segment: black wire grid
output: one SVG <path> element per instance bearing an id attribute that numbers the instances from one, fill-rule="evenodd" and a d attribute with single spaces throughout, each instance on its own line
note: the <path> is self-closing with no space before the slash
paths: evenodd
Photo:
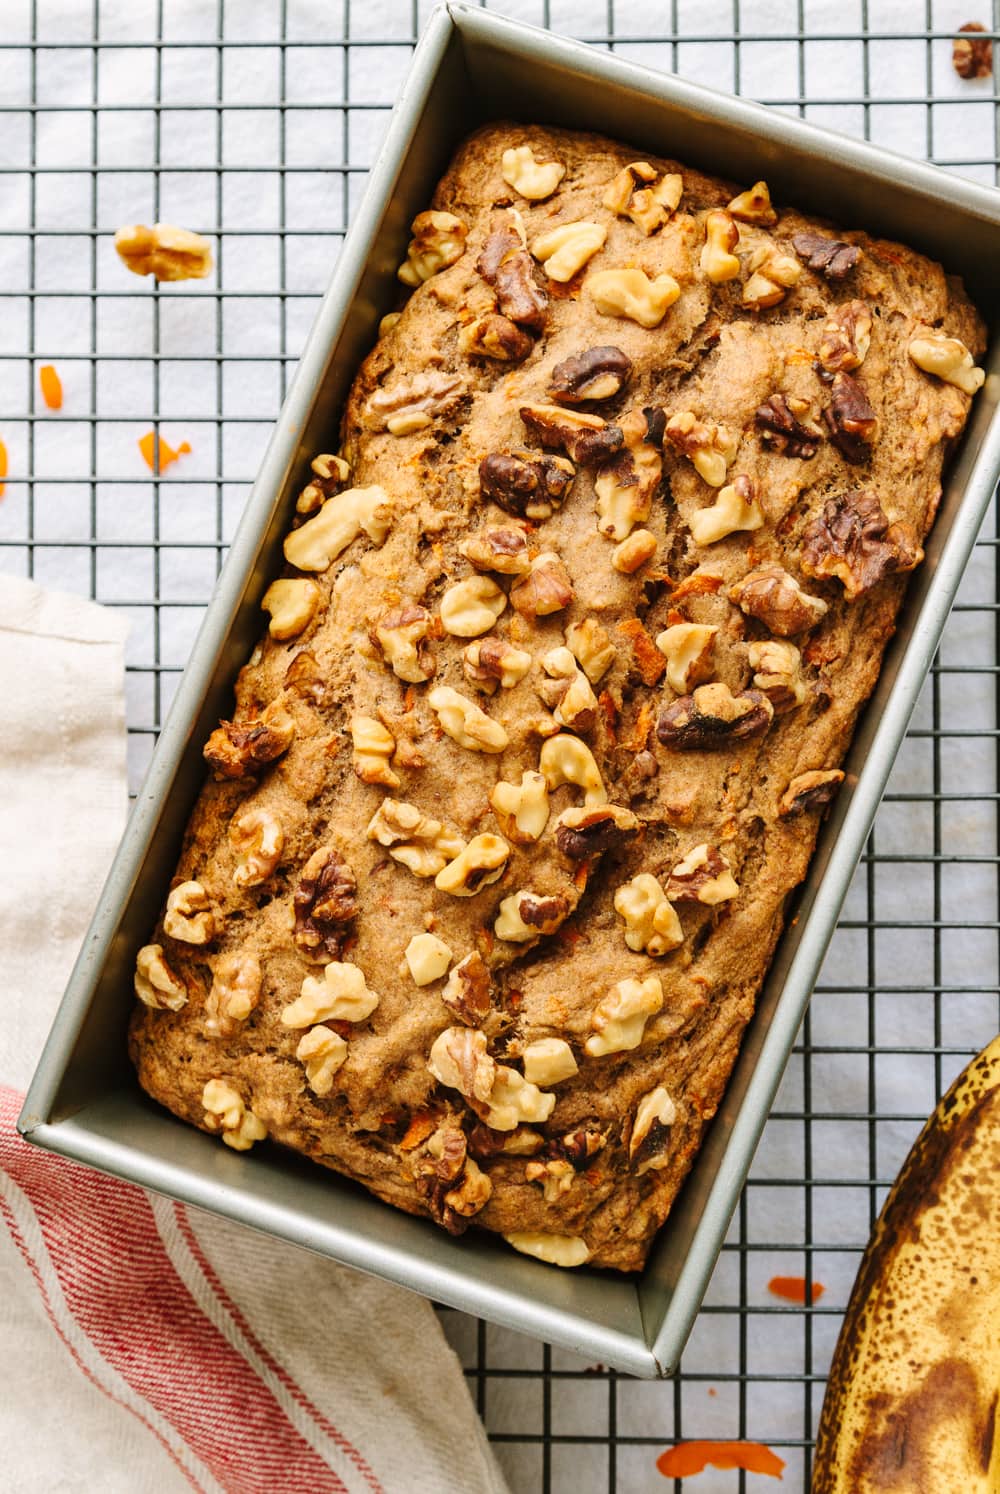
<path id="1" fill-rule="evenodd" d="M 345 0 L 0 0 L 0 434 L 9 449 L 10 474 L 0 512 L 0 572 L 25 574 L 126 610 L 132 621 L 127 680 L 131 787 L 136 789 L 424 18 L 425 4 Z M 910 1141 L 944 1086 L 997 1028 L 998 573 L 1000 546 L 994 517 L 983 533 L 854 885 L 680 1374 L 670 1383 L 644 1384 L 448 1310 L 442 1315 L 513 1490 L 547 1493 L 663 1489 L 654 1458 L 668 1444 L 687 1438 L 755 1438 L 786 1459 L 785 1487 L 806 1489 L 825 1373 L 861 1248 Z M 970 18 L 1000 28 L 1000 0 L 917 3 L 913 0 L 550 0 L 512 0 L 489 7 L 928 158 L 993 185 L 1000 156 L 996 82 L 961 83 L 949 66 L 953 30 Z M 121 222 L 174 220 L 213 235 L 217 267 L 210 280 L 156 288 L 119 267 L 110 240 Z M 193 451 L 161 476 L 144 470 L 135 440 L 150 428 Z M 811 1308 L 784 1305 L 766 1290 L 772 1274 L 802 1274 L 828 1288 Z M 58 416 L 41 405 L 36 369 L 50 361 L 63 376 L 67 401 Z M 698 1479 L 699 1494 L 770 1487 L 762 1478 L 709 1471 Z"/>

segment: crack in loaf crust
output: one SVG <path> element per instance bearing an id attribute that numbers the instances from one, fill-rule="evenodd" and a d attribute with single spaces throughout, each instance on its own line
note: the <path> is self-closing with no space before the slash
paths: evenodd
<path id="1" fill-rule="evenodd" d="M 721 219 L 737 189 L 667 161 L 622 178 L 637 153 L 601 137 L 515 125 L 487 127 L 462 145 L 431 206 L 462 221 L 418 219 L 409 280 L 420 282 L 360 368 L 344 414 L 340 463 L 325 459 L 300 508 L 298 562 L 317 514 L 360 513 L 336 559 L 274 603 L 272 631 L 239 676 L 233 726 L 206 749 L 215 770 L 192 816 L 169 908 L 142 957 L 130 1047 L 144 1088 L 178 1115 L 243 1147 L 262 1133 L 354 1178 L 392 1204 L 460 1231 L 467 1223 L 563 1241 L 519 1242 L 559 1260 L 638 1269 L 717 1107 L 778 936 L 788 893 L 801 881 L 860 706 L 873 688 L 910 570 L 935 513 L 942 463 L 968 412 L 969 363 L 983 351 L 983 326 L 957 281 L 906 247 L 826 228 L 748 192 Z M 600 778 L 596 789 L 526 780 L 550 814 L 539 839 L 522 833 L 515 816 L 523 773 L 538 775 L 544 737 L 562 722 L 558 762 L 568 737 L 587 743 Z M 414 831 L 419 876 L 390 854 L 406 836 L 368 838 L 367 828 L 387 795 L 444 827 Z M 413 936 L 432 932 L 467 975 L 416 984 L 404 957 Z M 504 179 L 504 151 L 529 145 L 555 189 L 527 198 Z M 464 896 L 436 887 L 435 875 L 472 841 Z M 324 987 L 324 965 L 362 971 L 352 997 Z M 548 187 L 522 154 L 505 169 L 525 191 Z M 520 409 L 556 405 L 552 385 L 582 426 Z M 587 619 L 604 629 L 607 666 L 600 678 Z M 505 899 L 511 923 L 528 941 L 500 938 L 493 927 Z M 476 866 L 480 836 L 492 837 L 492 870 Z M 598 229 L 547 239 L 549 229 L 580 221 Z M 491 718 L 466 720 L 445 687 Z M 489 583 L 442 600 L 449 588 L 479 574 Z M 387 511 L 353 493 L 378 487 L 389 497 Z M 596 678 L 592 686 L 566 651 L 567 638 Z M 909 344 L 930 337 L 919 367 Z M 572 404 L 579 388 L 606 398 Z M 483 530 L 522 531 L 495 543 Z"/>

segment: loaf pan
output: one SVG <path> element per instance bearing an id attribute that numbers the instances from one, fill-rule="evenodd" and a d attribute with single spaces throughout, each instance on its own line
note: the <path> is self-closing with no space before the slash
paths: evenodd
<path id="1" fill-rule="evenodd" d="M 1000 262 L 1000 195 L 910 160 L 463 5 L 448 5 L 430 17 L 267 453 L 19 1120 L 23 1136 L 36 1144 L 394 1281 L 419 1293 L 642 1377 L 673 1371 L 699 1307 L 852 875 L 1000 471 L 998 296 L 990 269 Z M 155 921 L 204 772 L 200 748 L 220 716 L 230 715 L 233 680 L 261 632 L 260 596 L 280 564 L 280 546 L 312 453 L 330 448 L 348 385 L 391 302 L 411 219 L 423 209 L 458 140 L 479 124 L 501 117 L 597 130 L 743 183 L 766 177 L 776 200 L 913 244 L 962 276 L 994 333 L 990 373 L 952 466 L 925 562 L 913 579 L 898 632 L 847 760 L 847 781 L 828 822 L 747 1034 L 729 1089 L 643 1275 L 627 1279 L 596 1271 L 563 1272 L 520 1256 L 476 1229 L 459 1240 L 384 1205 L 350 1183 L 272 1145 L 240 1157 L 156 1107 L 141 1092 L 125 1056 L 134 956 Z"/>

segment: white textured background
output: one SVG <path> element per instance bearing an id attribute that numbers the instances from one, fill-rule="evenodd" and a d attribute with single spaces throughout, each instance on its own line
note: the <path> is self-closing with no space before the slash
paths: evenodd
<path id="1" fill-rule="evenodd" d="M 0 574 L 25 574 L 126 610 L 131 622 L 128 686 L 132 788 L 137 786 L 282 396 L 381 135 L 426 6 L 383 0 L 92 0 L 0 0 L 0 435 L 9 448 L 11 476 L 0 509 Z M 923 1117 L 968 1056 L 997 1031 L 997 550 L 992 519 L 970 569 L 850 897 L 810 1013 L 676 1382 L 640 1385 L 448 1311 L 445 1327 L 467 1365 L 513 1489 L 579 1494 L 663 1489 L 655 1455 L 676 1438 L 751 1437 L 771 1444 L 787 1461 L 785 1487 L 805 1487 L 808 1450 L 839 1318 L 874 1214 Z M 551 0 L 512 0 L 489 8 L 605 44 L 633 58 L 943 163 L 980 182 L 996 182 L 996 83 L 964 83 L 952 73 L 947 29 L 973 18 L 997 26 L 997 0 L 870 0 Z M 120 268 L 110 240 L 119 223 L 161 217 L 214 236 L 218 270 L 208 281 L 157 289 Z M 772 1274 L 804 1274 L 807 1265 L 828 1290 L 811 1312 L 780 1304 L 766 1290 Z M 153 482 L 135 444 L 154 422 L 172 444 L 188 439 L 193 453 Z M 700 1494 L 775 1487 L 765 1479 L 709 1471 L 687 1486 Z M 55 362 L 66 387 L 62 413 L 47 413 L 38 396 L 36 367 Z"/>

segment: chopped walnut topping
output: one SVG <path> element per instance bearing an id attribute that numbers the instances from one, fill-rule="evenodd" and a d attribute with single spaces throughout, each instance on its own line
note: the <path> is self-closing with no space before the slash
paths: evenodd
<path id="1" fill-rule="evenodd" d="M 510 589 L 509 600 L 515 610 L 530 621 L 563 610 L 573 600 L 574 591 L 564 564 L 555 552 L 547 551 L 535 557 L 527 574 L 519 578 Z"/>
<path id="2" fill-rule="evenodd" d="M 317 706 L 322 705 L 326 695 L 327 684 L 316 657 L 311 651 L 303 649 L 296 653 L 292 659 L 283 677 L 283 682 L 286 689 Z"/>
<path id="3" fill-rule="evenodd" d="M 248 810 L 230 822 L 228 838 L 238 861 L 233 874 L 233 881 L 239 888 L 249 888 L 261 885 L 272 875 L 279 862 L 284 846 L 284 833 L 280 822 L 272 812 L 262 807 Z"/>
<path id="4" fill-rule="evenodd" d="M 590 1057 L 600 1057 L 619 1052 L 633 1050 L 641 1045 L 647 1020 L 661 1011 L 663 1003 L 662 982 L 655 976 L 650 976 L 643 980 L 625 979 L 617 982 L 595 1008 L 591 1018 L 592 1035 L 586 1040 L 585 1049 Z"/>
<path id="5" fill-rule="evenodd" d="M 516 648 L 503 639 L 491 636 L 471 643 L 463 651 L 463 671 L 467 679 L 485 693 L 493 695 L 498 686 L 507 689 L 512 688 L 526 676 L 531 666 L 532 658 L 531 653 Z"/>
<path id="6" fill-rule="evenodd" d="M 667 898 L 673 902 L 698 902 L 707 906 L 715 906 L 738 897 L 739 889 L 726 859 L 716 847 L 704 843 L 693 847 L 671 871 L 666 888 Z"/>
<path id="7" fill-rule="evenodd" d="M 232 1036 L 259 1003 L 262 979 L 260 961 L 250 951 L 236 950 L 218 957 L 214 965 L 212 983 L 206 1002 L 204 1031 L 211 1038 Z"/>
<path id="8" fill-rule="evenodd" d="M 778 215 L 773 207 L 767 182 L 760 179 L 749 189 L 735 197 L 727 206 L 727 211 L 735 218 L 742 222 L 769 227 L 774 226 L 778 220 Z"/>
<path id="9" fill-rule="evenodd" d="M 494 933 L 498 938 L 515 943 L 524 943 L 555 932 L 569 914 L 570 906 L 568 899 L 562 895 L 539 895 L 526 890 L 505 897 L 499 905 L 497 918 L 494 923 Z"/>
<path id="10" fill-rule="evenodd" d="M 658 327 L 670 306 L 678 300 L 681 292 L 678 282 L 668 272 L 661 273 L 651 280 L 641 268 L 630 268 L 600 270 L 589 275 L 584 282 L 584 288 L 593 301 L 598 312 L 604 315 L 631 320 L 648 329 Z"/>
<path id="11" fill-rule="evenodd" d="M 520 213 L 512 210 L 501 215 L 498 226 L 487 237 L 476 265 L 477 271 L 496 293 L 498 311 L 512 322 L 535 332 L 541 331 L 546 323 L 548 308 L 548 293 L 542 285 L 534 263 L 527 250 L 524 228 Z"/>
<path id="12" fill-rule="evenodd" d="M 555 832 L 557 848 L 570 860 L 575 862 L 586 861 L 636 835 L 639 829 L 639 821 L 631 811 L 618 805 L 607 805 L 591 808 L 584 806 L 567 809 L 559 817 Z"/>
<path id="13" fill-rule="evenodd" d="M 444 1194 L 443 1202 L 442 1221 L 448 1229 L 455 1233 L 456 1222 L 451 1221 L 450 1214 L 455 1214 L 464 1219 L 472 1217 L 483 1209 L 492 1195 L 492 1184 L 488 1176 L 482 1172 L 473 1158 L 467 1158 L 459 1184 Z"/>
<path id="14" fill-rule="evenodd" d="M 489 358 L 504 362 L 518 362 L 527 357 L 535 344 L 530 335 L 509 318 L 496 312 L 490 312 L 461 327 L 458 340 L 459 349 L 465 356 Z"/>
<path id="15" fill-rule="evenodd" d="M 346 927 L 357 915 L 356 882 L 353 871 L 341 855 L 332 847 L 320 847 L 309 858 L 303 867 L 293 901 L 295 917 L 295 943 L 300 952 L 313 959 L 337 958 L 342 951 L 348 932 Z"/>
<path id="16" fill-rule="evenodd" d="M 629 1142 L 629 1161 L 639 1177 L 649 1170 L 658 1170 L 667 1166 L 670 1159 L 666 1149 L 671 1128 L 676 1119 L 676 1108 L 666 1089 L 660 1086 L 644 1096 L 637 1107 Z"/>
<path id="17" fill-rule="evenodd" d="M 466 557 L 477 570 L 509 575 L 524 575 L 530 568 L 530 557 L 526 530 L 519 527 L 504 527 L 490 526 L 475 532 L 459 546 L 460 553 Z"/>
<path id="18" fill-rule="evenodd" d="M 400 787 L 400 779 L 389 765 L 396 750 L 396 740 L 381 722 L 374 718 L 366 716 L 351 717 L 350 725 L 353 747 L 353 768 L 358 777 L 365 783 L 381 785 L 393 789 Z"/>
<path id="19" fill-rule="evenodd" d="M 490 803 L 505 836 L 516 843 L 528 844 L 538 840 L 543 833 L 549 817 L 548 788 L 544 775 L 526 769 L 522 774 L 520 786 L 502 780 L 498 781 L 490 793 Z"/>
<path id="20" fill-rule="evenodd" d="M 578 1065 L 569 1044 L 565 1040 L 551 1037 L 536 1040 L 526 1045 L 522 1052 L 524 1077 L 533 1084 L 551 1086 L 575 1075 L 578 1071 Z"/>
<path id="21" fill-rule="evenodd" d="M 736 458 L 739 438 L 726 428 L 712 422 L 702 422 L 690 411 L 681 411 L 669 417 L 665 429 L 665 439 L 680 452 L 689 458 L 698 473 L 710 486 L 721 487 L 725 482 L 728 468 Z"/>
<path id="22" fill-rule="evenodd" d="M 436 667 L 432 650 L 426 642 L 433 620 L 430 612 L 423 606 L 411 603 L 384 615 L 375 626 L 372 636 L 382 651 L 384 659 L 399 679 L 409 683 L 424 683 L 432 677 Z"/>
<path id="23" fill-rule="evenodd" d="M 492 1194 L 492 1183 L 468 1153 L 465 1133 L 454 1124 L 446 1122 L 433 1132 L 414 1164 L 415 1180 L 418 1188 L 427 1198 L 429 1213 L 452 1234 L 461 1234 L 466 1227 L 466 1221 L 485 1206 Z"/>
<path id="24" fill-rule="evenodd" d="M 440 614 L 445 631 L 451 635 L 463 638 L 477 637 L 489 631 L 507 606 L 507 599 L 503 591 L 487 576 L 475 575 L 453 585 L 446 590 L 441 599 Z"/>
<path id="25" fill-rule="evenodd" d="M 162 945 L 152 944 L 141 948 L 137 954 L 134 978 L 135 995 L 149 1008 L 179 1011 L 188 1001 L 187 987 L 174 973 L 165 961 Z"/>
<path id="26" fill-rule="evenodd" d="M 501 753 L 509 743 L 508 734 L 500 724 L 488 716 L 481 708 L 451 687 L 437 686 L 427 697 L 429 706 L 436 715 L 444 732 L 460 746 L 470 751 L 489 753 Z"/>
<path id="27" fill-rule="evenodd" d="M 626 539 L 636 524 L 643 523 L 649 518 L 652 500 L 662 476 L 662 457 L 657 447 L 647 440 L 647 421 L 642 411 L 634 410 L 623 416 L 619 424 L 625 448 L 601 466 L 595 480 L 596 506 L 599 533 L 619 544 Z"/>
<path id="28" fill-rule="evenodd" d="M 657 550 L 657 542 L 655 536 L 645 528 L 634 531 L 615 548 L 611 557 L 611 566 L 621 574 L 632 575 L 653 558 Z"/>
<path id="29" fill-rule="evenodd" d="M 233 1087 L 222 1079 L 212 1079 L 205 1084 L 202 1094 L 202 1104 L 204 1109 L 203 1124 L 209 1131 L 221 1131 L 224 1144 L 237 1151 L 248 1151 L 255 1142 L 266 1138 L 267 1130 L 263 1123 Z"/>
<path id="30" fill-rule="evenodd" d="M 480 1026 L 491 1011 L 491 982 L 488 969 L 479 953 L 474 951 L 467 955 L 452 968 L 448 981 L 441 993 L 441 999 L 452 1014 L 465 1024 L 473 1027 Z"/>
<path id="31" fill-rule="evenodd" d="M 779 801 L 779 816 L 788 817 L 823 809 L 835 796 L 845 776 L 840 769 L 826 770 L 810 770 L 793 778 Z"/>
<path id="32" fill-rule="evenodd" d="M 762 622 L 772 633 L 782 637 L 790 637 L 815 627 L 828 610 L 828 605 L 823 599 L 805 592 L 798 581 L 779 565 L 769 565 L 750 572 L 729 589 L 728 596 L 745 614 Z"/>
<path id="33" fill-rule="evenodd" d="M 282 1009 L 281 1022 L 287 1028 L 300 1029 L 328 1021 L 364 1022 L 379 1005 L 380 996 L 368 988 L 364 972 L 356 965 L 349 962 L 331 962 L 325 966 L 322 980 L 310 975 L 302 981 L 300 997 Z"/>
<path id="34" fill-rule="evenodd" d="M 870 346 L 873 321 L 870 308 L 861 300 L 852 300 L 836 307 L 831 310 L 823 327 L 817 357 L 820 368 L 829 375 L 856 369 L 863 363 Z"/>
<path id="35" fill-rule="evenodd" d="M 799 650 L 791 642 L 770 639 L 760 642 L 752 642 L 747 647 L 749 662 L 754 670 L 753 685 L 767 695 L 777 714 L 782 714 L 803 703 L 808 697 L 808 688 L 800 673 L 801 658 Z"/>
<path id="36" fill-rule="evenodd" d="M 304 578 L 276 580 L 267 589 L 261 603 L 262 609 L 270 614 L 269 635 L 279 641 L 286 641 L 299 635 L 310 623 L 322 599 L 322 592 L 314 581 Z"/>
<path id="37" fill-rule="evenodd" d="M 525 1179 L 529 1182 L 537 1182 L 542 1184 L 545 1201 L 553 1204 L 570 1189 L 576 1179 L 576 1172 L 571 1163 L 566 1160 L 557 1158 L 546 1161 L 529 1161 L 525 1167 Z"/>
<path id="38" fill-rule="evenodd" d="M 741 270 L 741 263 L 734 251 L 739 242 L 740 236 L 739 230 L 731 214 L 727 211 L 713 211 L 708 213 L 705 221 L 706 237 L 700 258 L 700 267 L 702 272 L 712 284 L 722 284 L 737 278 Z"/>
<path id="39" fill-rule="evenodd" d="M 987 36 L 979 35 L 987 30 L 981 22 L 971 21 L 959 27 L 960 35 L 954 39 L 952 49 L 952 65 L 957 75 L 964 80 L 988 78 L 992 72 L 992 40 Z"/>
<path id="40" fill-rule="evenodd" d="M 457 261 L 464 254 L 468 228 L 462 219 L 451 213 L 440 211 L 425 211 L 416 216 L 411 226 L 413 237 L 408 245 L 407 258 L 397 271 L 398 277 L 406 286 L 416 287 Z"/>
<path id="41" fill-rule="evenodd" d="M 568 459 L 530 451 L 489 455 L 482 460 L 479 469 L 481 493 L 507 512 L 536 521 L 549 518 L 566 497 L 574 480 L 576 469 Z"/>
<path id="42" fill-rule="evenodd" d="M 853 600 L 892 573 L 911 571 L 924 557 L 911 524 L 904 522 L 890 523 L 875 494 L 870 492 L 852 492 L 828 499 L 820 515 L 803 531 L 801 565 L 806 575 L 818 578 L 837 577 L 842 581 L 847 599 Z"/>
<path id="43" fill-rule="evenodd" d="M 683 179 L 680 174 L 668 173 L 657 183 L 657 171 L 649 162 L 637 161 L 628 164 L 612 179 L 602 199 L 602 205 L 620 216 L 628 216 L 648 237 L 662 228 L 679 205 L 683 190 Z"/>
<path id="44" fill-rule="evenodd" d="M 446 1087 L 457 1090 L 491 1130 L 512 1131 L 521 1123 L 545 1122 L 555 1105 L 555 1096 L 544 1094 L 514 1070 L 496 1063 L 488 1053 L 486 1035 L 477 1028 L 445 1028 L 432 1045 L 427 1066 L 434 1078 Z"/>
<path id="45" fill-rule="evenodd" d="M 461 897 L 473 896 L 499 879 L 503 872 L 510 854 L 510 845 L 501 837 L 487 832 L 475 836 L 468 844 L 435 878 L 435 885 L 439 890 Z"/>
<path id="46" fill-rule="evenodd" d="M 458 375 L 433 369 L 415 374 L 405 381 L 396 383 L 392 388 L 378 388 L 367 404 L 380 423 L 380 428 L 395 436 L 408 435 L 432 425 L 434 417 L 445 413 L 454 407 L 465 388 L 463 379 Z"/>
<path id="47" fill-rule="evenodd" d="M 369 487 L 348 489 L 326 501 L 317 514 L 286 536 L 283 548 L 285 559 L 298 569 L 310 572 L 324 572 L 363 532 L 377 545 L 384 543 L 392 522 L 392 501 L 382 487 L 374 485 Z"/>
<path id="48" fill-rule="evenodd" d="M 792 246 L 795 252 L 805 263 L 809 269 L 821 275 L 830 282 L 843 281 L 859 260 L 861 251 L 857 246 L 817 234 L 811 231 L 804 231 L 792 236 Z"/>
<path id="49" fill-rule="evenodd" d="M 156 223 L 151 227 L 144 225 L 129 225 L 117 230 L 114 241 L 116 252 L 129 270 L 140 276 L 152 274 L 158 281 L 177 281 L 193 278 L 206 278 L 213 266 L 210 240 L 197 233 L 168 224 Z"/>
<path id="50" fill-rule="evenodd" d="M 378 337 L 383 338 L 401 321 L 402 312 L 392 312 L 386 314 L 380 319 L 378 329 Z"/>
<path id="51" fill-rule="evenodd" d="M 740 531 L 755 531 L 764 525 L 764 517 L 756 498 L 755 486 L 751 478 L 741 473 L 732 483 L 721 488 L 714 504 L 691 515 L 688 526 L 697 545 L 704 546 L 709 545 Z"/>
<path id="52" fill-rule="evenodd" d="M 690 695 L 677 698 L 661 712 L 657 725 L 657 738 L 666 746 L 674 750 L 719 750 L 753 739 L 766 733 L 774 716 L 774 709 L 765 695 L 757 690 L 744 690 L 733 696 L 726 685 L 720 682 L 700 686 Z"/>
<path id="53" fill-rule="evenodd" d="M 584 804 L 589 807 L 606 804 L 607 795 L 600 772 L 590 750 L 579 738 L 562 732 L 545 740 L 540 751 L 539 770 L 545 778 L 550 792 L 565 784 L 570 784 L 584 791 Z"/>
<path id="54" fill-rule="evenodd" d="M 696 685 L 702 683 L 711 677 L 714 639 L 719 630 L 717 626 L 688 623 L 679 623 L 672 625 L 660 633 L 655 640 L 656 646 L 667 659 L 667 682 L 679 695 L 685 695 Z"/>
<path id="55" fill-rule="evenodd" d="M 591 730 L 596 720 L 598 703 L 589 682 L 568 647 L 560 646 L 542 656 L 540 663 L 550 679 L 538 686 L 539 692 L 559 724 L 580 732 Z"/>
<path id="56" fill-rule="evenodd" d="M 607 236 L 607 226 L 579 220 L 554 226 L 535 238 L 530 247 L 532 255 L 541 262 L 547 277 L 559 283 L 569 282 L 603 246 Z"/>
<path id="57" fill-rule="evenodd" d="M 163 922 L 164 931 L 171 938 L 184 943 L 200 946 L 212 942 L 216 933 L 216 921 L 209 896 L 202 884 L 194 880 L 188 880 L 173 888 L 168 895 Z"/>
<path id="58" fill-rule="evenodd" d="M 613 906 L 626 923 L 625 942 L 629 948 L 657 959 L 683 944 L 683 931 L 676 911 L 668 900 L 662 886 L 652 874 L 640 873 L 616 890 Z"/>
<path id="59" fill-rule="evenodd" d="M 876 413 L 860 385 L 849 373 L 839 372 L 833 378 L 831 405 L 824 410 L 824 419 L 830 432 L 830 439 L 847 461 L 856 464 L 869 460 L 871 443 L 875 440 L 878 423 Z"/>
<path id="60" fill-rule="evenodd" d="M 809 406 L 803 401 L 790 400 L 780 393 L 774 393 L 755 410 L 754 419 L 764 444 L 791 458 L 807 460 L 815 456 L 823 434 L 822 429 L 809 417 Z"/>
<path id="61" fill-rule="evenodd" d="M 764 244 L 752 254 L 749 261 L 750 276 L 743 288 L 741 303 L 744 307 L 757 311 L 770 308 L 780 303 L 801 277 L 802 267 L 798 260 L 781 252 L 774 246 Z"/>
<path id="62" fill-rule="evenodd" d="M 522 196 L 531 201 L 543 200 L 552 195 L 565 175 L 566 167 L 561 162 L 555 161 L 540 163 L 536 161 L 532 146 L 525 145 L 504 150 L 501 160 L 501 168 L 504 181 Z"/>
<path id="63" fill-rule="evenodd" d="M 605 629 L 594 617 L 589 617 L 568 626 L 565 631 L 566 642 L 592 684 L 598 683 L 614 661 L 617 651 Z"/>
<path id="64" fill-rule="evenodd" d="M 515 1250 L 544 1262 L 565 1268 L 573 1268 L 584 1264 L 590 1259 L 590 1251 L 584 1240 L 579 1237 L 528 1231 L 506 1232 L 503 1237 Z"/>
<path id="65" fill-rule="evenodd" d="M 971 352 L 959 339 L 929 332 L 913 338 L 908 345 L 909 358 L 923 371 L 929 373 L 971 395 L 975 394 L 985 381 L 984 369 L 975 366 Z"/>
<path id="66" fill-rule="evenodd" d="M 287 751 L 295 735 L 295 724 L 280 698 L 268 705 L 260 716 L 249 716 L 241 723 L 224 721 L 210 736 L 202 754 L 218 779 L 243 779 L 255 775 Z"/>
<path id="67" fill-rule="evenodd" d="M 588 349 L 562 361 L 553 368 L 549 385 L 549 395 L 561 405 L 575 405 L 586 402 L 599 402 L 618 396 L 632 375 L 633 361 L 618 347 L 606 345 Z"/>
<path id="68" fill-rule="evenodd" d="M 405 866 L 416 875 L 424 878 L 436 876 L 446 864 L 465 848 L 465 840 L 437 820 L 424 815 L 417 807 L 407 802 L 385 798 L 368 826 L 366 833 L 368 838 L 387 848 L 391 857 Z"/>
<path id="69" fill-rule="evenodd" d="M 346 1061 L 348 1054 L 348 1045 L 342 1036 L 326 1026 L 317 1025 L 304 1034 L 296 1048 L 296 1057 L 305 1066 L 307 1082 L 317 1096 L 324 1097 L 332 1090 L 334 1077 Z"/>
<path id="70" fill-rule="evenodd" d="M 547 447 L 560 447 L 576 464 L 589 465 L 601 461 L 619 451 L 623 444 L 623 433 L 618 424 L 610 424 L 595 414 L 563 408 L 557 405 L 532 404 L 521 407 L 519 413 L 529 433 Z"/>
<path id="71" fill-rule="evenodd" d="M 313 478 L 301 492 L 296 503 L 296 511 L 300 514 L 309 514 L 317 511 L 327 499 L 340 493 L 347 484 L 350 474 L 350 467 L 344 459 L 336 455 L 320 454 L 311 463 Z"/>
<path id="72" fill-rule="evenodd" d="M 419 986 L 425 986 L 441 978 L 447 973 L 453 957 L 453 951 L 445 942 L 430 932 L 421 932 L 411 938 L 404 952 L 404 957 L 412 979 Z"/>

